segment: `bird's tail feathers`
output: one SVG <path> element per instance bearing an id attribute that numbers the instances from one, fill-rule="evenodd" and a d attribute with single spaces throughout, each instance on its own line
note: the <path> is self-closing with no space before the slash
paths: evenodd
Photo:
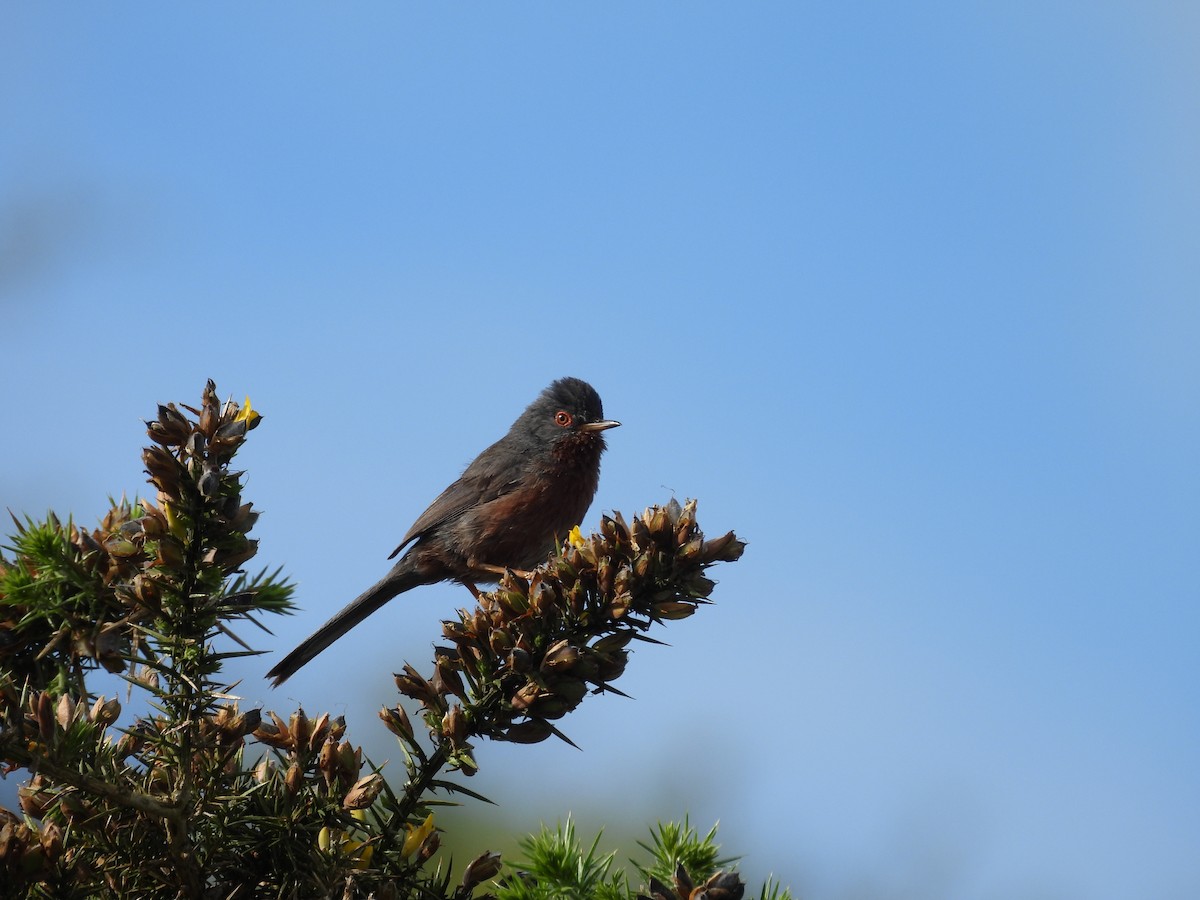
<path id="1" fill-rule="evenodd" d="M 386 576 L 334 615 L 314 633 L 300 644 L 269 671 L 267 675 L 277 687 L 342 636 L 397 595 L 425 582 L 419 575 L 401 564 L 392 569 Z"/>

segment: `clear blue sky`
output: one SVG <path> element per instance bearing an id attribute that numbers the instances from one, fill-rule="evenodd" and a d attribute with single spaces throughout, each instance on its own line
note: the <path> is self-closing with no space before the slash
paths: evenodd
<path id="1" fill-rule="evenodd" d="M 563 725 L 582 747 L 482 748 L 480 784 L 522 828 L 599 807 L 580 827 L 683 815 L 705 826 L 720 817 L 725 845 L 755 880 L 773 869 L 807 900 L 1200 897 L 1200 74 L 1200 6 L 1182 3 L 692 4 L 8 4 L 0 16 L 0 361 L 8 403 L 0 433 L 0 506 L 37 515 L 51 507 L 90 522 L 113 493 L 142 491 L 139 424 L 161 400 L 194 400 L 207 376 L 267 416 L 244 455 L 249 495 L 262 509 L 260 561 L 292 573 L 304 611 L 258 642 L 282 652 L 386 569 L 386 557 L 416 515 L 555 376 L 587 377 L 618 420 L 589 526 L 605 511 L 694 496 L 710 533 L 735 528 L 751 544 L 742 562 L 718 571 L 718 603 L 636 654 L 621 686 L 638 699 L 589 701 Z M 466 600 L 461 588 L 439 585 L 392 604 L 277 693 L 261 681 L 276 653 L 238 669 L 247 703 L 345 712 L 356 738 L 395 756 L 374 716 L 402 659 L 427 660 L 437 621 Z"/>

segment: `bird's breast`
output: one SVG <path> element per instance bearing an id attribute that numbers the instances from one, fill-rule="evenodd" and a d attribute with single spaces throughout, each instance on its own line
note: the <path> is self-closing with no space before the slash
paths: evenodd
<path id="1" fill-rule="evenodd" d="M 525 569 L 532 568 L 544 561 L 557 543 L 565 539 L 571 528 L 580 523 L 592 501 L 598 484 L 598 469 L 572 466 L 548 466 L 521 479 L 511 491 L 469 511 L 453 526 L 458 547 L 470 548 L 474 559 L 494 565 Z"/>

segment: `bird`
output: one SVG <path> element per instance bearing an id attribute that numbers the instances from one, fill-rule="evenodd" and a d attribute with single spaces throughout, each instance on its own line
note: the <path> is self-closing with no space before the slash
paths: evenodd
<path id="1" fill-rule="evenodd" d="M 593 386 L 578 378 L 564 377 L 551 382 L 514 422 L 506 434 L 478 455 L 414 522 L 389 558 L 404 552 L 386 575 L 338 612 L 266 674 L 277 687 L 392 598 L 415 587 L 446 581 L 462 582 L 478 599 L 477 583 L 495 583 L 507 569 L 525 575 L 547 557 L 572 528 L 580 523 L 592 502 L 599 483 L 600 459 L 606 445 L 603 432 L 621 423 L 604 418 L 601 399 Z"/>

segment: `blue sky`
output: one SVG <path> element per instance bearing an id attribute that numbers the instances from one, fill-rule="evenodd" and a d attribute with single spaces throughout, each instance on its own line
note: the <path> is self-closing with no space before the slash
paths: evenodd
<path id="1" fill-rule="evenodd" d="M 1199 479 L 1200 433 L 1200 12 L 1184 3 L 998 4 L 430 4 L 9 7 L 0 15 L 0 362 L 10 409 L 0 430 L 0 504 L 19 512 L 100 516 L 108 493 L 143 491 L 139 424 L 161 400 L 194 401 L 206 377 L 266 413 L 242 459 L 260 519 L 260 559 L 297 579 L 302 613 L 279 624 L 265 648 L 283 652 L 385 570 L 387 555 L 423 507 L 553 378 L 570 373 L 592 381 L 617 420 L 590 524 L 602 512 L 693 496 L 710 533 L 734 528 L 751 544 L 741 563 L 718 570 L 717 603 L 635 656 L 621 686 L 638 699 L 597 698 L 563 723 L 581 747 L 482 748 L 478 788 L 500 800 L 502 821 L 529 829 L 576 811 L 582 830 L 684 815 L 715 822 L 752 879 L 774 871 L 806 898 L 1182 898 L 1200 895 Z M 374 716 L 402 659 L 427 660 L 438 621 L 466 600 L 447 584 L 397 600 L 277 693 L 261 681 L 275 654 L 237 670 L 247 703 L 341 711 L 375 756 L 395 755 Z"/>

